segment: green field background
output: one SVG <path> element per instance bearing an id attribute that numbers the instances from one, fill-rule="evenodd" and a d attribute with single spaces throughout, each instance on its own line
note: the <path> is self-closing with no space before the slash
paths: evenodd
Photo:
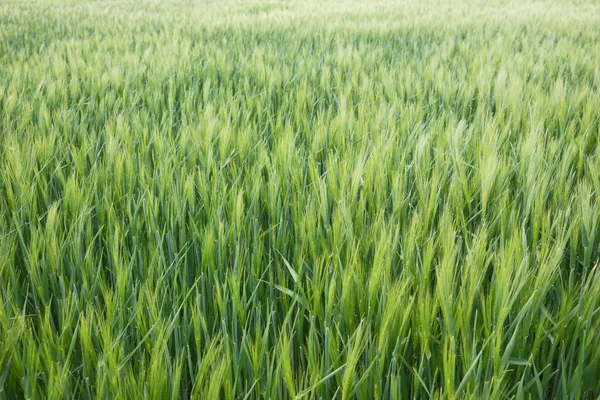
<path id="1" fill-rule="evenodd" d="M 0 1 L 0 398 L 13 399 L 463 399 L 592 399 L 600 397 L 600 95 L 600 3 L 596 1 L 249 1 Z"/>

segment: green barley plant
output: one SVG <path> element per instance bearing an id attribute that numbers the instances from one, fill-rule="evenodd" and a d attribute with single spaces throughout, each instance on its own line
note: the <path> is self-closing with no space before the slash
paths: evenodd
<path id="1" fill-rule="evenodd" d="M 600 397 L 600 6 L 597 1 L 501 0 L 402 1 L 168 0 L 164 1 L 0 0 L 0 399 L 482 399 L 596 399 Z"/>

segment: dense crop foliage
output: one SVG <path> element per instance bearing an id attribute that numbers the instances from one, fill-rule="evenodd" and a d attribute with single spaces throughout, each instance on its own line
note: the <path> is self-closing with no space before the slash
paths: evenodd
<path id="1" fill-rule="evenodd" d="M 600 395 L 600 153 L 600 8 L 593 2 L 363 2 L 103 2 L 0 2 L 0 398 L 160 399 L 164 398 L 239 399 L 266 398 L 594 398 Z"/>

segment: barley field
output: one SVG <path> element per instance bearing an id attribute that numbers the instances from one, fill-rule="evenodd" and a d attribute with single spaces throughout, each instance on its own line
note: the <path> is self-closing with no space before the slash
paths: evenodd
<path id="1" fill-rule="evenodd" d="M 599 1 L 466 0 L 432 1 L 146 0 L 134 1 L 0 0 L 0 399 L 599 399 L 600 391 L 600 7 Z"/>

